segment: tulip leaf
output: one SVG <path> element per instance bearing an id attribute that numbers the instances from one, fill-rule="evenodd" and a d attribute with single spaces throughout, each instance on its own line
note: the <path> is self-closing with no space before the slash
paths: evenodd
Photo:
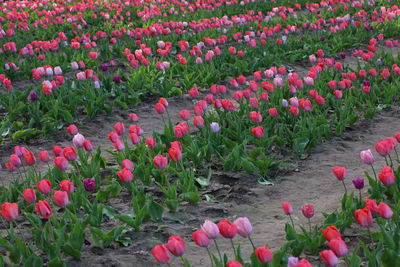
<path id="1" fill-rule="evenodd" d="M 263 178 L 262 178 L 258 180 L 258 183 L 262 185 L 269 185 L 273 186 L 274 184 L 274 183 Z"/>
<path id="2" fill-rule="evenodd" d="M 160 204 L 152 200 L 148 207 L 148 212 L 151 218 L 154 222 L 158 222 L 162 221 L 162 216 L 164 209 Z"/>
<path id="3" fill-rule="evenodd" d="M 77 260 L 81 259 L 82 255 L 80 251 L 81 250 L 76 249 L 71 246 L 67 244 L 63 246 L 63 251 L 67 254 L 71 256 L 75 259 Z"/>

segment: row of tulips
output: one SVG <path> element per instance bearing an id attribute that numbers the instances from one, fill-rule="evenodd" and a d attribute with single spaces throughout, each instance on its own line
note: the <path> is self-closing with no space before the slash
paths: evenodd
<path id="1" fill-rule="evenodd" d="M 365 172 L 370 185 L 365 201 L 362 199 L 361 192 L 364 187 L 364 179 L 359 177 L 352 180 L 355 189 L 360 192 L 359 198 L 355 197 L 355 192 L 348 193 L 345 181 L 348 176 L 346 168 L 337 166 L 333 168 L 333 173 L 336 178 L 343 183 L 345 192 L 341 200 L 341 210 L 336 210 L 330 214 L 323 214 L 326 218 L 322 225 L 315 225 L 313 230 L 311 220 L 314 215 L 314 208 L 311 204 L 303 206 L 301 212 L 308 221 L 308 228 L 299 224 L 301 232 L 297 233 L 295 224 L 292 218 L 293 209 L 290 203 L 286 202 L 282 203 L 283 212 L 289 217 L 290 221 L 285 227 L 287 242 L 274 255 L 267 246 L 256 247 L 251 238 L 252 226 L 249 220 L 245 217 L 236 219 L 232 224 L 227 220 L 222 220 L 217 224 L 208 220 L 196 231 L 192 235 L 193 241 L 200 247 L 205 247 L 208 254 L 211 266 L 283 266 L 294 267 L 313 265 L 306 259 L 297 258 L 304 252 L 315 254 L 319 254 L 322 261 L 326 266 L 337 266 L 341 257 L 348 266 L 359 266 L 367 260 L 369 266 L 383 266 L 396 265 L 400 248 L 397 241 L 400 234 L 399 216 L 399 189 L 400 169 L 397 149 L 400 133 L 376 143 L 376 152 L 385 159 L 389 166 L 384 166 L 378 180 L 373 164 L 375 160 L 371 150 L 365 150 L 360 153 L 361 160 L 372 167 L 375 179 Z M 157 262 L 169 265 L 170 255 L 181 257 L 184 266 L 190 266 L 189 261 L 183 257 L 185 250 L 185 244 L 180 236 L 171 236 L 165 244 L 153 247 L 152 253 Z M 349 249 L 344 240 L 343 232 L 350 227 L 354 230 L 355 226 L 351 226 L 355 223 L 367 229 L 364 237 L 359 239 L 357 247 Z M 233 239 L 237 234 L 249 240 L 253 250 L 249 261 L 243 260 L 241 253 L 240 246 L 235 247 Z M 234 260 L 229 260 L 226 254 L 222 255 L 216 240 L 219 235 L 230 241 L 232 245 Z M 216 253 L 210 251 L 210 243 L 213 239 Z M 363 253 L 358 253 L 361 246 Z M 395 155 L 394 161 L 390 154 Z M 378 227 L 374 227 L 375 220 Z M 242 239 L 235 242 L 242 243 Z"/>
<path id="2" fill-rule="evenodd" d="M 113 75 L 104 75 L 99 69 L 105 70 L 118 64 L 113 60 L 106 64 L 99 61 L 110 56 L 109 45 L 101 38 L 98 51 L 76 53 L 63 46 L 67 61 L 64 57 L 64 53 L 50 53 L 49 60 L 54 67 L 40 63 L 19 66 L 20 70 L 15 73 L 33 73 L 34 79 L 40 79 L 45 75 L 57 74 L 56 80 L 44 82 L 31 92 L 27 91 L 23 92 L 13 91 L 9 94 L 1 94 L 1 102 L 10 115 L 0 125 L 2 136 L 10 136 L 15 141 L 22 138 L 31 138 L 40 134 L 45 134 L 61 127 L 63 122 L 70 123 L 81 114 L 76 112 L 83 106 L 84 113 L 93 118 L 104 110 L 110 114 L 114 104 L 125 108 L 136 103 L 147 93 L 158 93 L 168 96 L 183 92 L 195 85 L 203 86 L 214 83 L 226 76 L 226 69 L 230 69 L 234 75 L 251 71 L 270 64 L 279 58 L 294 56 L 293 59 L 306 56 L 300 48 L 306 44 L 314 47 L 309 50 L 316 51 L 320 46 L 329 51 L 328 42 L 333 41 L 336 47 L 333 53 L 355 44 L 339 42 L 344 36 L 353 35 L 362 41 L 374 31 L 357 30 L 357 25 L 345 28 L 341 31 L 323 36 L 318 32 L 309 39 L 296 35 L 292 39 L 288 37 L 294 24 L 281 18 L 280 13 L 287 19 L 296 13 L 292 9 L 284 8 L 275 9 L 269 6 L 270 12 L 265 16 L 253 11 L 239 16 L 232 16 L 230 20 L 225 18 L 203 21 L 201 28 L 207 29 L 206 25 L 214 25 L 202 34 L 197 33 L 190 38 L 190 44 L 197 44 L 189 50 L 188 41 L 178 41 L 179 36 L 171 41 L 163 41 L 149 37 L 146 45 L 144 41 L 131 47 L 122 42 L 116 44 L 112 50 L 122 58 L 127 57 L 131 68 L 130 77 L 120 71 Z M 396 18 L 396 7 L 389 9 L 381 9 L 379 12 L 391 14 L 388 19 L 379 24 L 387 37 L 397 34 L 391 25 Z M 228 47 L 214 48 L 217 43 L 223 46 L 229 41 L 225 35 L 213 37 L 209 31 L 222 28 L 230 32 L 235 43 Z M 336 24 L 349 20 L 338 19 L 327 12 L 328 17 L 321 23 L 311 23 L 304 26 L 319 30 L 329 21 Z M 172 51 L 167 61 L 160 61 L 152 55 L 152 49 Z M 285 45 L 279 45 L 282 40 L 277 43 L 266 41 L 266 37 L 280 31 L 284 33 Z M 61 75 L 63 71 L 75 70 L 76 66 L 86 71 L 76 73 L 76 80 L 72 82 Z M 317 13 L 311 11 L 300 20 L 314 20 Z M 368 16 L 363 13 L 356 12 L 357 8 L 349 10 L 351 17 Z M 4 75 L 1 79 L 7 88 L 12 89 L 11 80 Z M 151 65 L 151 69 L 145 66 L 135 69 L 139 62 Z M 7 77 L 16 70 L 12 67 L 8 71 Z M 33 114 L 30 118 L 20 116 L 25 113 Z M 87 36 L 84 34 L 77 42 L 83 42 Z M 65 39 L 65 34 L 61 34 L 58 43 Z M 171 42 L 176 49 L 165 45 Z M 199 53 L 204 54 L 206 58 L 198 57 Z M 176 87 L 177 79 L 182 86 Z M 77 94 L 85 95 L 78 99 Z M 40 45 L 36 42 L 32 47 Z M 312 10 L 312 5 L 306 7 Z M 182 54 L 177 54 L 179 48 Z M 249 57 L 252 62 L 246 62 Z M 76 59 L 82 59 L 77 64 Z M 126 36 L 127 42 L 131 38 Z M 259 37 L 261 46 L 257 42 Z M 207 47 L 214 49 L 207 51 Z M 259 29 L 256 33 L 253 28 Z M 72 62 L 70 67 L 67 62 Z M 210 65 L 213 71 L 209 71 Z M 275 19 L 278 23 L 273 23 Z M 232 25 L 232 29 L 227 25 Z"/>

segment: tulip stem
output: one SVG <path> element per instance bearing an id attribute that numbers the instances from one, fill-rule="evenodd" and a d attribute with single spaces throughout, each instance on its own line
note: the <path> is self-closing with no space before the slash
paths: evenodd
<path id="1" fill-rule="evenodd" d="M 390 155 L 391 154 L 388 154 L 391 164 L 390 166 L 392 167 L 393 165 L 393 161 Z"/>
<path id="2" fill-rule="evenodd" d="M 207 246 L 206 249 L 210 258 L 211 263 L 212 267 L 214 266 L 213 260 L 209 249 Z"/>
<path id="3" fill-rule="evenodd" d="M 214 238 L 214 242 L 219 255 L 220 261 L 222 264 L 222 257 L 220 251 L 220 250 L 215 239 Z"/>
<path id="4" fill-rule="evenodd" d="M 167 262 L 168 267 L 171 267 L 171 265 Z"/>
<path id="5" fill-rule="evenodd" d="M 184 256 L 180 256 L 180 260 L 181 259 L 184 266 L 186 266 L 185 261 L 183 257 Z"/>
<path id="6" fill-rule="evenodd" d="M 248 237 L 248 238 L 251 243 L 251 244 L 253 248 L 254 251 L 256 248 L 249 234 Z"/>
<path id="7" fill-rule="evenodd" d="M 375 255 L 375 253 L 374 240 L 372 234 L 370 230 L 370 227 L 369 226 L 367 227 L 369 236 L 371 240 L 372 250 Z"/>
<path id="8" fill-rule="evenodd" d="M 399 161 L 399 156 L 397 151 L 395 147 L 394 149 L 396 156 L 398 163 Z"/>
<path id="9" fill-rule="evenodd" d="M 310 233 L 310 238 L 312 235 L 312 231 L 311 224 L 311 220 L 312 219 L 308 218 L 309 229 Z"/>
<path id="10" fill-rule="evenodd" d="M 371 163 L 371 167 L 373 171 L 375 178 L 376 183 L 377 181 L 377 177 L 376 172 L 372 164 Z"/>
<path id="11" fill-rule="evenodd" d="M 235 248 L 232 237 L 231 240 L 230 238 L 231 243 L 234 253 L 235 259 L 237 259 L 237 256 Z"/>
<path id="12" fill-rule="evenodd" d="M 342 183 L 344 187 L 346 196 L 347 196 L 347 190 L 346 186 L 344 182 L 344 180 L 342 180 Z"/>
<path id="13" fill-rule="evenodd" d="M 292 218 L 290 213 L 289 216 L 289 217 L 292 224 L 293 230 L 295 226 L 294 225 L 293 219 Z"/>
<path id="14" fill-rule="evenodd" d="M 389 167 L 389 164 L 386 156 L 384 157 L 385 159 L 387 167 L 388 165 Z"/>
<path id="15" fill-rule="evenodd" d="M 359 193 L 360 207 L 362 203 L 362 193 L 360 188 Z"/>

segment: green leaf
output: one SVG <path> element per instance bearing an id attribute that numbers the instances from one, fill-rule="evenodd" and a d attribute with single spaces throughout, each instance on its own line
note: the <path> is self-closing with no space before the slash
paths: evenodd
<path id="1" fill-rule="evenodd" d="M 271 184 L 273 187 L 274 183 L 263 178 L 262 178 L 258 180 L 258 183 L 262 185 L 266 185 L 270 186 Z"/>
<path id="2" fill-rule="evenodd" d="M 296 154 L 299 155 L 303 154 L 303 153 L 309 142 L 309 139 L 305 137 L 299 137 L 294 140 L 293 148 Z"/>
<path id="3" fill-rule="evenodd" d="M 63 251 L 67 254 L 71 256 L 75 259 L 77 260 L 81 259 L 82 255 L 80 251 L 67 244 L 63 246 Z"/>
<path id="4" fill-rule="evenodd" d="M 164 209 L 160 204 L 154 201 L 153 201 L 149 204 L 148 208 L 148 212 L 151 218 L 154 222 L 158 222 L 162 221 L 162 216 Z"/>

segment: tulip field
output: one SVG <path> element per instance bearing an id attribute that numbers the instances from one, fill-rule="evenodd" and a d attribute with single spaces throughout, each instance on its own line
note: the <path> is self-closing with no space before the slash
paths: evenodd
<path id="1" fill-rule="evenodd" d="M 2 0 L 0 4 L 0 221 L 0 266 L 160 266 L 263 267 L 341 266 L 396 267 L 400 261 L 400 57 L 400 5 L 394 0 L 326 0 L 311 2 L 304 0 L 206 0 L 14 1 Z"/>

